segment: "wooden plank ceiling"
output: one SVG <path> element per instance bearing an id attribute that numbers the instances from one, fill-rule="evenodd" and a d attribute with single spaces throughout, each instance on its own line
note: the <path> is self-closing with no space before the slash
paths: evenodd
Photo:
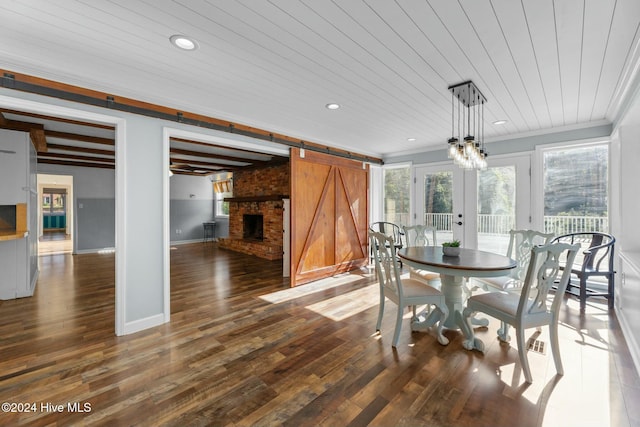
<path id="1" fill-rule="evenodd" d="M 37 151 L 38 163 L 113 169 L 115 165 L 115 128 L 101 124 L 82 122 L 56 117 L 5 109 L 0 111 L 0 128 L 29 132 Z M 203 176 L 221 172 L 280 163 L 289 160 L 283 157 L 174 137 L 170 142 L 170 169 L 176 174 Z"/>
<path id="2" fill-rule="evenodd" d="M 450 97 L 447 86 L 472 79 L 487 98 L 485 131 L 488 142 L 525 135 L 558 132 L 566 129 L 614 122 L 638 78 L 640 23 L 640 0 L 356 0 L 342 1 L 320 0 L 197 0 L 154 1 L 120 0 L 93 2 L 77 0 L 31 1 L 5 2 L 2 9 L 0 64 L 3 68 L 230 121 L 378 157 L 399 152 L 422 151 L 442 147 L 450 134 Z M 196 38 L 200 48 L 191 52 L 180 51 L 169 43 L 169 36 L 180 33 Z M 324 104 L 338 102 L 343 108 L 329 112 Z M 502 126 L 492 124 L 499 119 L 508 121 Z"/>

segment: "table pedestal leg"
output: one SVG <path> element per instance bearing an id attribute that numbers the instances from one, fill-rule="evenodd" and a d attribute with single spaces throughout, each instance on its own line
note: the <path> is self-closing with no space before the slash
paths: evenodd
<path id="1" fill-rule="evenodd" d="M 449 314 L 443 326 L 448 329 L 462 329 L 462 312 L 464 308 L 463 285 L 464 278 L 461 276 L 454 276 L 441 274 L 442 291 L 445 297 L 445 302 L 449 310 Z"/>

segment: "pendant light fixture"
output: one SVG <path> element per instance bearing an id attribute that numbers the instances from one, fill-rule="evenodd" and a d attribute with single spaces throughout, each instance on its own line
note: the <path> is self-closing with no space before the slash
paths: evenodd
<path id="1" fill-rule="evenodd" d="M 448 87 L 452 96 L 452 134 L 448 141 L 448 155 L 456 164 L 465 169 L 485 169 L 487 165 L 487 154 L 484 144 L 484 105 L 486 99 L 471 80 Z"/>

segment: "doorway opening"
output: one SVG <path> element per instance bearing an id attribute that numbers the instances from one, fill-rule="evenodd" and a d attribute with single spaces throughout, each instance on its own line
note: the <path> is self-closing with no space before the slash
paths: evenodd
<path id="1" fill-rule="evenodd" d="M 38 256 L 55 254 L 74 253 L 73 219 L 74 215 L 73 206 L 73 176 L 64 175 L 38 174 L 38 213 L 39 217 L 38 226 L 38 237 L 39 241 L 38 250 Z"/>

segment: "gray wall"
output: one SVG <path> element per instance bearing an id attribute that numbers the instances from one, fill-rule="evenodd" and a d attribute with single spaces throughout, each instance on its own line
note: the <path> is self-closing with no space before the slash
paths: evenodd
<path id="1" fill-rule="evenodd" d="M 230 236 L 229 235 L 229 221 L 228 217 L 216 217 L 216 237 L 221 238 Z"/>
<path id="2" fill-rule="evenodd" d="M 214 199 L 213 186 L 208 177 L 202 177 L 174 174 L 170 179 L 170 238 L 171 242 L 199 240 L 203 239 L 203 222 L 214 220 Z"/>
<path id="3" fill-rule="evenodd" d="M 489 156 L 496 155 L 533 151 L 537 145 L 541 145 L 554 143 L 575 141 L 603 137 L 608 137 L 611 135 L 613 128 L 611 124 L 600 124 L 592 127 L 570 130 L 548 134 L 540 135 L 536 135 L 498 141 L 488 142 L 486 146 Z M 442 149 L 435 150 L 416 153 L 400 153 L 396 155 L 389 155 L 384 157 L 384 163 L 387 164 L 411 162 L 414 164 L 424 164 L 436 162 L 447 161 L 447 146 L 446 139 L 443 137 Z"/>
<path id="4" fill-rule="evenodd" d="M 76 231 L 75 238 L 77 252 L 91 252 L 106 248 L 115 248 L 115 198 L 82 198 L 76 197 L 75 211 Z"/>
<path id="5" fill-rule="evenodd" d="M 76 252 L 93 252 L 107 248 L 115 248 L 115 175 L 114 170 L 46 164 L 37 164 L 38 173 L 73 176 L 74 216 L 74 222 L 73 226 Z"/>

